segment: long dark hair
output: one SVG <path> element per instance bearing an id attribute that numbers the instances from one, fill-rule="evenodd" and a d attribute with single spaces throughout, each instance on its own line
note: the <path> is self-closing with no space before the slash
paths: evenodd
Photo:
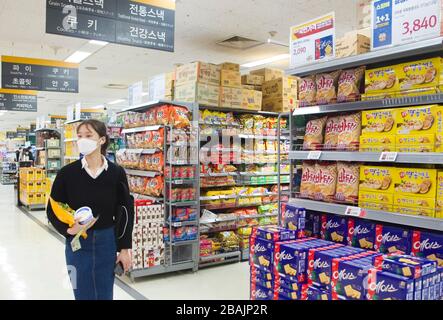
<path id="1" fill-rule="evenodd" d="M 106 152 L 109 145 L 110 141 L 107 131 L 107 129 L 106 125 L 102 122 L 98 120 L 93 119 L 89 119 L 82 122 L 77 128 L 77 133 L 78 133 L 81 127 L 84 126 L 91 128 L 98 134 L 100 138 L 105 137 L 105 142 L 101 147 L 101 153 L 105 156 L 106 156 Z"/>

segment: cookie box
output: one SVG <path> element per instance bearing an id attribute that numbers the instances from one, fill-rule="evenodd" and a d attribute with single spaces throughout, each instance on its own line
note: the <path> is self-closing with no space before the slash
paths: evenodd
<path id="1" fill-rule="evenodd" d="M 374 166 L 361 166 L 360 171 L 360 179 L 359 190 L 364 191 L 368 191 L 382 193 L 394 193 L 394 186 L 393 179 L 397 168 L 390 167 Z"/>

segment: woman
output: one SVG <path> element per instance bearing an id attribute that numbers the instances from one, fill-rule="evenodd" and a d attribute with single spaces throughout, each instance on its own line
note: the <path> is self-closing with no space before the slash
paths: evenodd
<path id="1" fill-rule="evenodd" d="M 77 129 L 78 139 L 77 143 L 79 151 L 85 157 L 62 168 L 58 174 L 52 187 L 51 196 L 54 201 L 67 204 L 74 210 L 84 207 L 91 207 L 94 218 L 89 225 L 82 226 L 78 220 L 71 228 L 58 219 L 49 204 L 47 212 L 48 219 L 58 232 L 66 237 L 66 260 L 76 300 L 112 300 L 116 264 L 120 264 L 126 273 L 131 265 L 131 258 L 130 251 L 132 244 L 132 234 L 134 215 L 133 200 L 129 193 L 127 178 L 124 169 L 108 161 L 105 156 L 109 141 L 106 127 L 102 122 L 95 120 L 88 120 L 81 123 Z M 73 251 L 74 236 L 83 230 L 87 230 L 87 239 L 80 237 L 80 244 L 81 248 L 77 251 Z M 121 224 L 119 219 L 120 212 L 124 212 L 123 217 Z"/>

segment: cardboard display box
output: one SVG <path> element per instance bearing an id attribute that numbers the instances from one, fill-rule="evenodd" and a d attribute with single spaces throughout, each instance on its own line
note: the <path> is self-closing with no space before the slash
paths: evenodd
<path id="1" fill-rule="evenodd" d="M 176 68 L 176 80 L 175 85 L 180 86 L 185 83 L 196 82 L 210 84 L 219 86 L 220 82 L 220 67 L 214 64 L 202 62 L 192 62 L 194 63 L 185 64 Z"/>
<path id="2" fill-rule="evenodd" d="M 160 100 L 166 100 L 167 97 L 173 98 L 174 91 L 175 73 L 173 72 L 169 72 L 155 76 L 149 80 L 148 87 L 148 93 L 149 101 Z"/>
<path id="3" fill-rule="evenodd" d="M 220 107 L 240 109 L 242 105 L 242 89 L 238 88 L 224 87 L 220 87 L 220 104 L 219 102 Z"/>
<path id="4" fill-rule="evenodd" d="M 371 23 L 372 15 L 372 0 L 358 0 L 356 5 L 357 15 L 357 27 L 361 29 L 371 27 L 372 21 Z"/>
<path id="5" fill-rule="evenodd" d="M 239 71 L 225 70 L 222 69 L 221 72 L 220 76 L 221 80 L 220 85 L 224 87 L 242 88 L 241 87 L 241 75 Z"/>
<path id="6" fill-rule="evenodd" d="M 246 74 L 248 75 L 243 75 L 241 79 L 243 85 L 247 85 L 262 86 L 265 80 L 264 76 L 260 75 Z"/>
<path id="7" fill-rule="evenodd" d="M 242 88 L 242 103 L 241 108 L 243 109 L 260 111 L 262 108 L 262 92 L 254 90 L 250 90 Z"/>
<path id="8" fill-rule="evenodd" d="M 263 98 L 267 100 L 278 99 L 288 99 L 297 100 L 298 96 L 298 77 L 285 76 L 275 80 L 268 81 L 264 83 L 262 93 L 263 91 Z"/>
<path id="9" fill-rule="evenodd" d="M 251 90 L 260 91 L 261 93 L 262 89 L 262 86 L 260 85 L 248 85 L 242 84 L 242 89 Z"/>
<path id="10" fill-rule="evenodd" d="M 264 82 L 273 80 L 278 79 L 284 76 L 284 72 L 283 70 L 267 68 L 265 68 L 256 70 L 250 72 L 251 75 L 259 75 L 264 77 Z"/>
<path id="11" fill-rule="evenodd" d="M 185 102 L 198 103 L 203 105 L 214 106 L 216 107 L 219 106 L 220 92 L 220 88 L 217 84 L 217 86 L 209 84 L 193 82 L 189 82 L 175 87 L 175 99 L 178 101 Z"/>
<path id="12" fill-rule="evenodd" d="M 362 31 L 359 30 L 355 31 L 346 33 L 344 37 L 337 40 L 336 45 L 336 58 L 342 58 L 361 54 L 366 53 L 370 51 L 371 43 L 370 38 L 364 35 Z"/>
<path id="13" fill-rule="evenodd" d="M 221 69 L 222 70 L 228 70 L 235 71 L 239 72 L 240 70 L 240 65 L 238 64 L 228 62 L 224 62 L 224 63 L 218 65 Z"/>
<path id="14" fill-rule="evenodd" d="M 289 112 L 293 109 L 298 108 L 298 101 L 293 99 L 285 99 L 280 97 L 280 98 L 263 99 L 262 110 L 265 111 L 276 112 L 280 113 Z"/>

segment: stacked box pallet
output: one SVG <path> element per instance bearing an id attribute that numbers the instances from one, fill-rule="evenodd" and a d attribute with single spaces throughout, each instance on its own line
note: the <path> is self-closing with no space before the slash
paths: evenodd
<path id="1" fill-rule="evenodd" d="M 175 72 L 165 73 L 155 76 L 149 80 L 148 93 L 149 101 L 164 100 L 169 101 L 173 101 L 174 99 Z"/>
<path id="2" fill-rule="evenodd" d="M 196 103 L 207 106 L 218 107 L 220 102 L 220 67 L 214 64 L 196 61 L 177 67 L 175 71 L 175 81 L 174 100 L 183 102 Z"/>
<path id="3" fill-rule="evenodd" d="M 31 168 L 20 168 L 20 201 L 25 205 L 44 205 L 46 202 L 46 176 L 44 170 L 37 168 L 29 167 Z"/>
<path id="4" fill-rule="evenodd" d="M 271 80 L 265 81 L 263 85 L 263 110 L 267 111 L 278 112 L 287 112 L 298 107 L 298 78 L 289 76 L 284 76 Z"/>
<path id="5" fill-rule="evenodd" d="M 258 111 L 262 110 L 263 96 L 262 91 L 262 87 L 265 79 L 263 75 L 250 74 L 246 74 L 241 77 L 242 89 L 242 109 L 253 110 Z"/>
<path id="6" fill-rule="evenodd" d="M 240 66 L 237 64 L 226 62 L 219 65 L 220 69 L 220 101 L 219 106 L 225 108 L 231 108 L 238 109 L 242 108 L 242 92 L 241 81 Z"/>

